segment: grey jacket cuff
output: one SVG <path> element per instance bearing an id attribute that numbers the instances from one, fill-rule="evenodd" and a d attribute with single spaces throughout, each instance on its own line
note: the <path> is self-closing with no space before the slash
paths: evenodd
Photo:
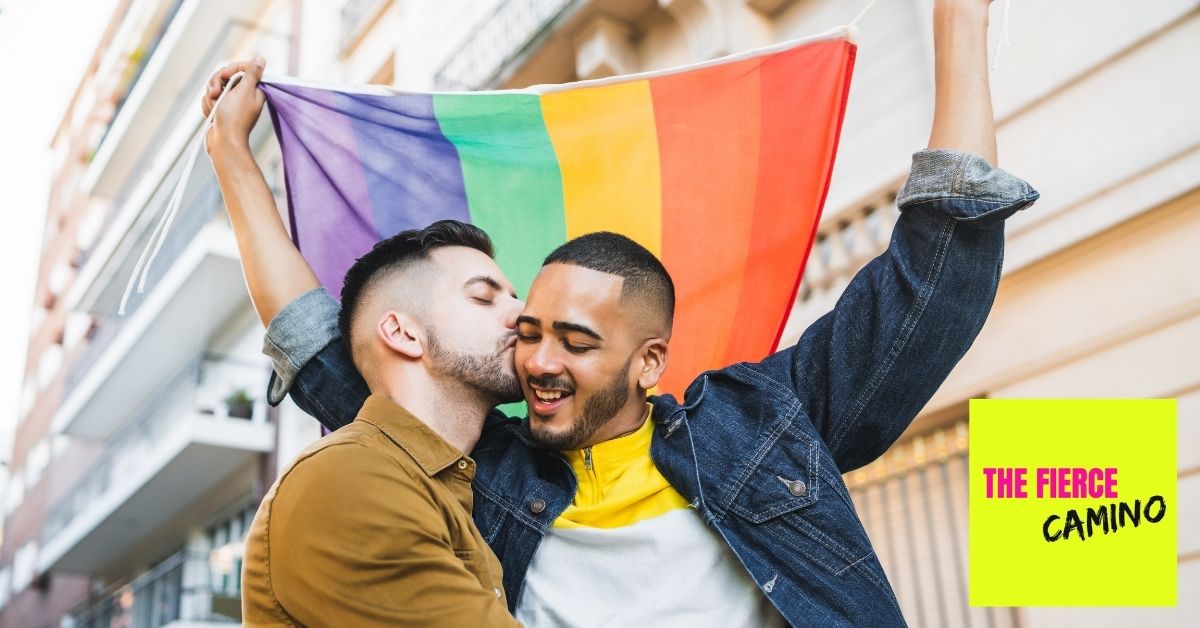
<path id="1" fill-rule="evenodd" d="M 993 167 L 984 159 L 975 155 L 946 149 L 925 149 L 914 154 L 910 176 L 897 195 L 897 205 L 902 210 L 918 207 L 924 207 L 948 214 L 965 224 L 982 228 L 997 224 L 1030 205 L 1039 198 L 1040 194 L 1025 181 L 999 168 Z"/>
<path id="2" fill-rule="evenodd" d="M 268 400 L 271 405 L 278 405 L 286 395 L 301 370 L 309 360 L 331 342 L 340 338 L 337 320 L 340 307 L 336 300 L 323 288 L 318 288 L 301 295 L 282 309 L 269 324 L 264 338 L 263 351 L 272 361 L 274 370 L 269 386 Z"/>

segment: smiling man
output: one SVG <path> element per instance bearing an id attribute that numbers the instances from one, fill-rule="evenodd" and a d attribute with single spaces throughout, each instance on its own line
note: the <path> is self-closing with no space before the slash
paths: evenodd
<path id="1" fill-rule="evenodd" d="M 647 409 L 636 389 L 652 390 L 665 368 L 674 308 L 674 289 L 669 275 L 659 260 L 644 248 L 625 237 L 610 233 L 596 233 L 573 240 L 554 251 L 545 261 L 525 308 L 517 320 L 517 368 L 522 371 L 530 413 L 529 424 L 534 438 L 545 446 L 565 450 L 576 449 L 632 432 L 644 423 Z"/>
<path id="2" fill-rule="evenodd" d="M 490 239 L 476 227 L 447 221 L 385 239 L 357 261 L 347 274 L 338 326 L 371 392 L 351 424 L 306 449 L 283 471 L 262 502 L 247 536 L 243 578 L 243 621 L 249 626 L 328 625 L 514 625 L 504 603 L 500 564 L 472 520 L 473 463 L 464 452 L 472 451 L 489 408 L 521 397 L 512 365 L 514 319 L 521 306 L 493 259 Z M 459 330 L 455 335 L 439 332 L 438 325 Z"/>
<path id="3" fill-rule="evenodd" d="M 547 257 L 516 324 L 515 372 L 531 411 L 528 420 L 514 421 L 492 412 L 475 446 L 474 521 L 502 564 L 509 608 L 525 623 L 557 625 L 904 625 L 904 617 L 858 517 L 841 474 L 875 460 L 898 438 L 970 346 L 991 308 L 1003 262 L 1004 220 L 1038 199 L 1031 186 L 998 168 L 986 66 L 987 0 L 936 0 L 934 7 L 937 94 L 929 148 L 914 155 L 910 176 L 896 199 L 901 212 L 887 250 L 853 277 L 834 309 L 807 328 L 796 344 L 754 363 L 740 363 L 699 375 L 681 399 L 649 395 L 667 364 L 674 298 L 670 278 L 652 253 L 618 234 L 590 234 L 567 243 Z M 276 362 L 272 403 L 286 394 L 332 430 L 348 424 L 369 392 L 338 334 L 338 304 L 323 290 L 288 238 L 268 189 L 244 145 L 233 144 L 218 170 L 255 305 L 268 328 L 265 350 Z M 213 76 L 205 102 L 206 115 L 224 80 L 239 70 L 250 70 L 217 114 L 217 128 L 257 116 L 263 103 L 253 90 L 262 68 L 233 63 Z M 475 333 L 430 321 L 445 333 Z"/>

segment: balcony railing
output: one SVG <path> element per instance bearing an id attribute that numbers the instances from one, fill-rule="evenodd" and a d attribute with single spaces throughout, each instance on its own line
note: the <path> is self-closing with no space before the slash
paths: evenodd
<path id="1" fill-rule="evenodd" d="M 145 401 L 128 425 L 110 439 L 92 467 L 85 472 L 80 480 L 50 507 L 43 538 L 52 539 L 78 515 L 104 495 L 123 478 L 132 475 L 131 469 L 143 463 L 147 455 L 188 415 L 200 415 L 235 418 L 258 422 L 265 421 L 266 412 L 263 400 L 252 400 L 248 405 L 236 403 L 231 396 L 238 391 L 265 389 L 266 370 L 255 363 L 229 357 L 205 354 L 185 367 Z"/>
<path id="2" fill-rule="evenodd" d="M 435 75 L 436 89 L 450 91 L 473 90 L 493 87 L 507 67 L 529 50 L 541 43 L 560 19 L 574 9 L 584 4 L 587 0 L 503 0 L 490 15 L 482 19 L 451 55 L 446 63 Z"/>
<path id="3" fill-rule="evenodd" d="M 156 129 L 148 145 L 149 149 L 144 151 L 113 199 L 112 206 L 99 230 L 101 236 L 108 231 L 124 206 L 132 200 L 160 155 L 156 148 L 168 145 L 168 139 L 182 126 L 188 125 L 198 128 L 202 120 L 192 90 L 182 89 L 175 98 L 162 122 Z M 253 26 L 239 20 L 229 20 L 223 26 L 198 61 L 184 85 L 197 85 L 202 83 L 217 64 L 228 56 L 236 42 Z M 160 207 L 165 205 L 179 177 L 191 141 L 195 141 L 194 136 L 181 149 L 169 171 L 152 196 L 148 206 Z M 206 159 L 201 159 L 192 176 L 193 180 L 212 178 L 211 169 Z M 87 264 L 102 238 L 97 236 L 92 246 L 80 253 L 79 265 Z M 132 90 L 145 64 L 130 83 L 127 93 Z M 176 2 L 175 12 L 182 2 Z"/>
<path id="4" fill-rule="evenodd" d="M 147 279 L 145 292 L 139 294 L 136 290 L 131 293 L 124 317 L 113 311 L 98 318 L 95 330 L 82 354 L 73 364 L 65 379 L 64 394 L 69 395 L 105 352 L 124 326 L 161 281 L 172 265 L 195 239 L 197 235 L 223 208 L 220 192 L 210 171 L 203 170 L 193 174 L 193 179 L 200 179 L 192 184 L 199 188 L 186 193 L 181 210 L 160 251 Z M 166 178 L 161 186 L 166 193 L 161 200 L 164 205 L 179 176 L 180 167 Z M 136 240 L 130 254 L 136 256 L 144 248 L 151 233 L 151 229 L 145 229 L 141 237 Z"/>
<path id="5" fill-rule="evenodd" d="M 131 58 L 133 65 L 126 69 L 127 78 L 121 81 L 120 93 L 109 121 L 115 120 L 128 100 L 129 95 L 133 90 L 170 26 L 179 10 L 184 0 L 174 0 L 162 19 L 155 34 L 148 43 L 139 48 Z M 112 128 L 111 122 L 101 133 L 90 150 L 92 155 L 105 140 Z"/>
<path id="6" fill-rule="evenodd" d="M 809 257 L 799 295 L 801 303 L 831 291 L 839 294 L 852 277 L 869 261 L 886 249 L 899 212 L 895 203 L 897 190 L 889 188 L 865 202 L 854 205 L 823 221 L 818 228 L 813 249 Z"/>
<path id="7" fill-rule="evenodd" d="M 239 591 L 223 588 L 221 579 L 214 576 L 208 554 L 180 552 L 163 561 L 146 573 L 111 591 L 101 599 L 71 614 L 72 628 L 109 628 L 115 626 L 138 628 L 156 628 L 175 622 L 199 622 L 234 623 L 240 620 Z"/>
<path id="8" fill-rule="evenodd" d="M 383 0 L 349 0 L 344 3 L 340 13 L 341 20 L 339 46 L 343 50 L 351 46 L 355 39 L 361 32 L 368 20 L 378 9 Z"/>

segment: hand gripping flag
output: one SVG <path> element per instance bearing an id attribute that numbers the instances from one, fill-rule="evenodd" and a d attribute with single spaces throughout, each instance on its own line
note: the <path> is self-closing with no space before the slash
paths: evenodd
<path id="1" fill-rule="evenodd" d="M 459 93 L 401 93 L 378 86 L 346 87 L 267 78 L 262 84 L 282 150 L 292 237 L 324 286 L 337 296 L 349 266 L 378 240 L 449 217 L 484 228 L 495 243 L 497 261 L 523 297 L 549 251 L 569 239 L 594 231 L 615 231 L 633 238 L 660 257 L 676 283 L 677 305 L 669 367 L 659 390 L 679 394 L 699 372 L 738 361 L 760 359 L 776 348 L 802 275 L 830 178 L 856 50 L 845 29 L 674 70 L 518 90 Z"/>

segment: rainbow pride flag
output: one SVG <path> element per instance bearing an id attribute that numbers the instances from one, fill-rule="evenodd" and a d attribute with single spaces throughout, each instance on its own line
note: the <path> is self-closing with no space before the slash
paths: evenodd
<path id="1" fill-rule="evenodd" d="M 668 371 L 659 390 L 679 394 L 699 372 L 738 361 L 760 359 L 776 348 L 799 284 L 830 179 L 856 51 L 843 28 L 822 35 L 673 70 L 519 90 L 460 93 L 400 93 L 378 86 L 345 87 L 269 78 L 262 84 L 282 150 L 292 237 L 324 285 L 337 296 L 347 268 L 379 239 L 449 217 L 482 227 L 494 239 L 499 264 L 523 297 L 547 253 L 568 239 L 603 229 L 628 235 L 658 255 L 675 279 L 678 303 Z"/>

